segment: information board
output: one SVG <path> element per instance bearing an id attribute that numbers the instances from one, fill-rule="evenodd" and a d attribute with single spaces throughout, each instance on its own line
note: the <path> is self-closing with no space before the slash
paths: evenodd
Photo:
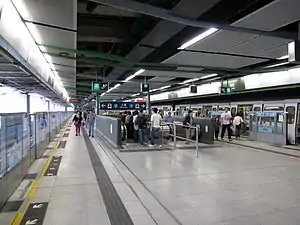
<path id="1" fill-rule="evenodd" d="M 100 110 L 137 110 L 141 108 L 145 109 L 146 107 L 146 103 L 142 102 L 102 102 L 104 103 L 100 103 Z"/>

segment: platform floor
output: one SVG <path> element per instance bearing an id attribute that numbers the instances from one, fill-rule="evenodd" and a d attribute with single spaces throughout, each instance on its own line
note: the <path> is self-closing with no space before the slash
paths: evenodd
<path id="1" fill-rule="evenodd" d="M 44 223 L 33 223 L 34 217 L 28 218 L 31 224 L 56 225 L 93 225 L 120 224 L 153 225 L 157 224 L 166 225 L 300 225 L 300 159 L 288 156 L 225 143 L 220 146 L 200 148 L 200 157 L 196 158 L 194 149 L 183 149 L 170 151 L 120 152 L 114 149 L 110 149 L 98 138 L 90 139 L 86 136 L 75 137 L 73 128 L 71 128 L 69 137 L 63 139 L 67 141 L 65 149 L 58 149 L 56 156 L 62 156 L 57 175 L 43 177 L 32 202 L 37 209 L 42 203 L 47 205 L 44 215 Z M 27 224 L 24 219 L 22 224 Z"/>

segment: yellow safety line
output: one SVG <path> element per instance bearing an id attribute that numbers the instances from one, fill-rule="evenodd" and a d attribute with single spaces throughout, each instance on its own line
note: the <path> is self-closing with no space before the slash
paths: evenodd
<path id="1" fill-rule="evenodd" d="M 21 222 L 25 214 L 28 209 L 30 203 L 34 197 L 39 186 L 41 182 L 41 180 L 45 174 L 48 167 L 54 155 L 58 150 L 59 143 L 63 136 L 57 141 L 56 145 L 49 158 L 44 165 L 42 169 L 41 176 L 37 179 L 29 192 L 27 196 L 28 200 L 28 203 L 27 203 L 24 211 L 17 214 L 13 222 L 12 221 L 12 225 L 19 225 Z"/>

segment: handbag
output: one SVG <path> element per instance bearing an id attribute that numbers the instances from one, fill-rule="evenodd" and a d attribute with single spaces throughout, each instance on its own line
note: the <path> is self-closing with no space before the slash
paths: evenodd
<path id="1" fill-rule="evenodd" d="M 79 122 L 80 121 L 75 121 L 74 124 L 76 126 L 78 126 Z"/>

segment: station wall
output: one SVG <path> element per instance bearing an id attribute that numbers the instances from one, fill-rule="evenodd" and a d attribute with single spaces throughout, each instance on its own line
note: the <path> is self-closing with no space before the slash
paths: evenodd
<path id="1" fill-rule="evenodd" d="M 300 83 L 300 68 L 290 69 L 285 71 L 248 75 L 238 79 L 234 79 L 228 80 L 228 85 L 226 80 L 222 83 L 225 85 L 231 86 L 233 91 L 239 91 L 255 89 L 288 85 L 296 84 Z M 170 92 L 165 92 L 157 94 L 150 95 L 150 100 L 155 102 L 155 101 L 181 98 L 195 96 L 200 96 L 212 94 L 216 94 L 220 93 L 221 82 L 211 82 L 213 83 L 198 85 L 197 93 L 190 93 L 190 87 L 183 88 Z"/>

